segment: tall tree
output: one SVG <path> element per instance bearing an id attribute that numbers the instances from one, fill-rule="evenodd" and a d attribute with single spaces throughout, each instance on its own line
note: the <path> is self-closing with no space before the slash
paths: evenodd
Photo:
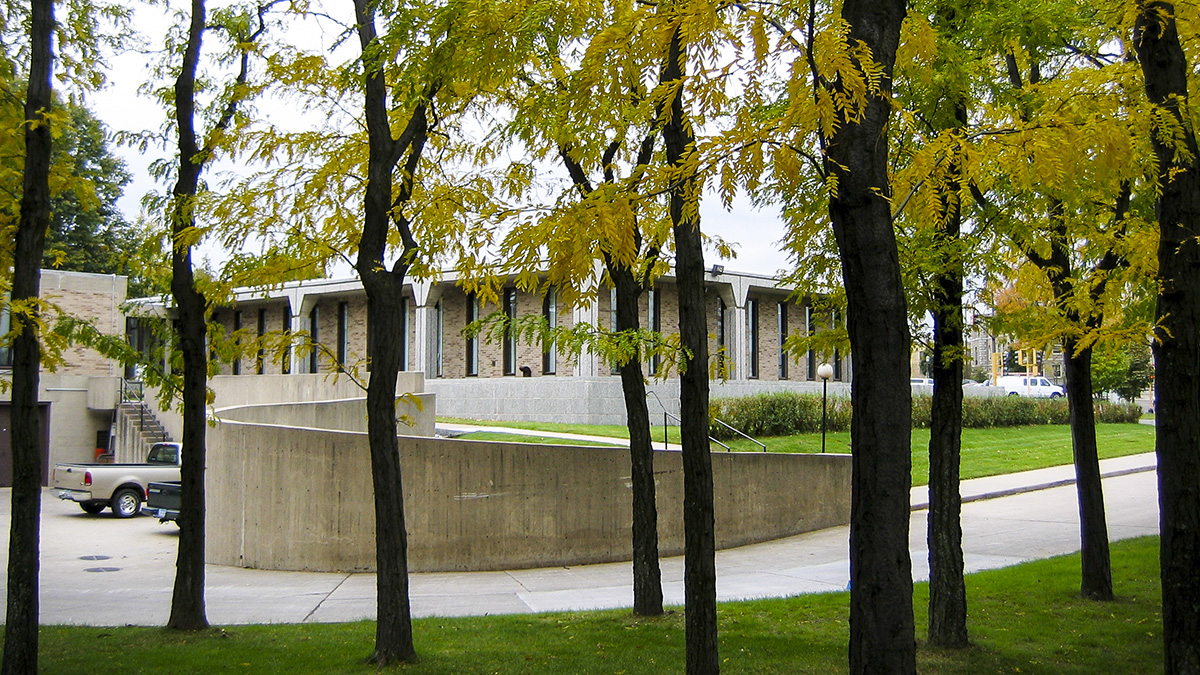
<path id="1" fill-rule="evenodd" d="M 262 17 L 267 8 L 259 7 L 256 27 L 248 14 L 224 14 L 222 23 L 238 55 L 238 70 L 218 109 L 218 116 L 202 140 L 197 130 L 197 75 L 200 68 L 202 41 L 208 27 L 205 0 L 192 0 L 183 58 L 173 92 L 175 122 L 178 135 L 178 175 L 170 196 L 171 256 L 171 291 L 177 310 L 176 334 L 183 362 L 182 406 L 183 428 L 182 437 L 180 531 L 175 580 L 168 627 L 177 630 L 198 630 L 208 627 L 204 598 L 205 560 L 205 498 L 204 481 L 206 454 L 208 347 L 206 341 L 209 302 L 197 284 L 191 255 L 200 235 L 197 214 L 201 173 L 220 148 L 233 124 L 238 107 L 251 90 L 248 86 L 250 53 L 254 41 L 266 27 Z"/>
<path id="2" fill-rule="evenodd" d="M 243 204 L 252 204 L 257 235 L 273 241 L 269 251 L 277 263 L 292 260 L 293 269 L 320 269 L 336 258 L 354 264 L 367 297 L 369 379 L 365 391 L 374 496 L 377 567 L 377 623 L 372 661 L 379 667 L 415 659 L 408 589 L 408 566 L 401 465 L 397 442 L 396 389 L 403 347 L 394 339 L 400 330 L 402 300 L 406 278 L 435 278 L 448 260 L 469 258 L 465 234 L 492 208 L 495 184 L 479 175 L 462 176 L 456 170 L 495 150 L 463 132 L 466 117 L 493 113 L 480 106 L 501 83 L 508 85 L 524 70 L 527 52 L 552 20 L 541 5 L 520 1 L 497 3 L 443 2 L 423 4 L 358 0 L 338 6 L 354 15 L 340 27 L 358 39 L 358 55 L 348 64 L 330 64 L 330 52 L 286 47 L 269 59 L 270 72 L 282 82 L 281 95 L 300 98 L 305 106 L 325 112 L 314 129 L 272 128 L 254 133 L 253 142 L 262 158 L 278 165 L 239 184 Z M 322 21 L 339 21 L 333 12 L 316 15 Z"/>
<path id="3" fill-rule="evenodd" d="M 887 149 L 891 79 L 906 8 L 905 0 L 846 0 L 840 13 L 845 25 L 845 48 L 855 55 L 856 80 L 824 81 L 823 86 L 832 97 L 850 97 L 856 104 L 853 114 L 846 114 L 829 139 L 825 152 L 825 172 L 833 183 L 828 208 L 839 250 L 847 299 L 847 329 L 856 364 L 850 393 L 854 414 L 851 431 L 852 473 L 850 538 L 851 592 L 849 660 L 851 673 L 916 673 L 911 565 L 908 548 L 911 453 L 908 435 L 911 425 L 911 397 L 908 376 L 910 345 L 906 304 L 891 213 Z"/>
<path id="4" fill-rule="evenodd" d="M 39 322 L 40 263 L 50 220 L 50 163 L 52 148 L 51 112 L 52 40 L 54 21 L 53 0 L 33 0 L 31 6 L 29 79 L 24 109 L 25 167 L 16 243 L 10 308 L 12 324 L 17 333 L 13 345 L 12 402 L 12 441 L 13 477 L 4 650 L 0 671 L 6 675 L 37 673 L 38 648 L 39 530 L 42 475 L 38 399 L 40 361 Z"/>
<path id="5" fill-rule="evenodd" d="M 684 573 L 686 665 L 689 675 L 719 673 L 720 667 L 717 634 L 713 478 L 708 437 L 708 354 L 703 251 L 698 208 L 701 185 L 691 165 L 696 152 L 694 131 L 684 111 L 685 68 L 687 53 L 681 8 L 668 6 L 676 12 L 667 23 L 671 30 L 668 50 L 662 68 L 660 82 L 673 91 L 668 95 L 663 133 L 667 166 L 674 177 L 670 185 L 668 210 L 675 241 L 681 347 L 686 351 L 680 367 L 681 438 L 684 485 L 685 568 Z"/>
<path id="6" fill-rule="evenodd" d="M 1116 272 L 1125 266 L 1133 184 L 1141 178 L 1140 155 L 1127 94 L 1112 82 L 1123 83 L 1130 66 L 1117 54 L 1106 53 L 1116 41 L 1113 27 L 1097 19 L 1092 9 L 1070 2 L 1049 4 L 1043 11 L 1054 19 L 1043 26 L 1014 25 L 1002 33 L 1009 38 L 991 45 L 997 54 L 996 70 L 1008 91 L 998 90 L 1009 110 L 1007 122 L 1014 140 L 996 138 L 990 145 L 1003 157 L 995 166 L 1004 173 L 987 196 L 973 184 L 977 199 L 994 213 L 1009 212 L 1009 218 L 995 222 L 1019 254 L 1040 271 L 1052 299 L 1043 320 L 1046 329 L 1026 332 L 1025 339 L 1033 347 L 1056 341 L 1063 346 L 1080 517 L 1081 557 L 1081 593 L 1097 601 L 1113 599 L 1108 537 L 1096 438 L 1090 363 L 1093 345 L 1107 333 L 1104 308 L 1111 287 L 1121 288 Z M 1005 205 L 986 204 L 1004 190 L 1016 197 Z"/>
<path id="7" fill-rule="evenodd" d="M 419 246 L 402 209 L 412 196 L 415 175 L 430 129 L 428 108 L 442 84 L 434 79 L 419 95 L 399 137 L 393 137 L 388 105 L 388 84 L 384 73 L 388 52 L 379 44 L 375 24 L 376 4 L 367 0 L 354 0 L 363 69 L 363 103 L 369 147 L 362 226 L 356 268 L 368 299 L 368 330 L 372 368 L 366 401 L 376 521 L 377 607 L 376 640 L 372 661 L 378 666 L 415 659 L 409 598 L 407 544 L 395 405 L 401 346 L 393 337 L 401 332 L 403 282 Z M 386 261 L 389 233 L 394 223 L 403 247 L 390 267 Z M 396 171 L 400 171 L 398 191 L 394 189 Z"/>
<path id="8" fill-rule="evenodd" d="M 585 10 L 582 21 L 568 21 L 552 44 L 555 50 L 541 59 L 542 68 L 524 76 L 511 121 L 503 127 L 540 163 L 557 158 L 565 167 L 572 185 L 541 218 L 512 221 L 502 244 L 507 267 L 518 270 L 542 269 L 546 276 L 545 286 L 570 304 L 589 301 L 599 289 L 595 279 L 596 263 L 603 264 L 614 293 L 615 336 L 601 326 L 573 327 L 538 335 L 544 345 L 567 352 L 587 350 L 609 357 L 619 370 L 630 442 L 632 502 L 633 612 L 648 616 L 663 613 L 651 434 L 643 360 L 654 347 L 646 344 L 638 315 L 639 300 L 665 265 L 661 255 L 666 234 L 660 200 L 644 195 L 644 178 L 652 169 L 660 117 L 648 91 L 654 83 L 645 81 L 651 58 L 629 45 L 646 41 L 641 14 L 649 11 L 631 3 L 616 3 L 601 10 Z M 568 67 L 580 45 L 586 47 L 577 67 Z"/>
<path id="9" fill-rule="evenodd" d="M 962 545 L 960 475 L 964 358 L 963 310 L 964 294 L 964 270 L 962 250 L 961 158 L 949 163 L 949 175 L 943 199 L 943 217 L 935 226 L 933 255 L 941 259 L 943 266 L 934 276 L 931 314 L 933 318 L 932 396 L 929 451 L 929 508 L 927 539 L 929 551 L 930 585 L 928 639 L 932 646 L 958 648 L 967 647 L 967 608 Z M 960 129 L 967 124 L 966 106 L 959 100 L 951 104 L 955 123 Z"/>
<path id="10" fill-rule="evenodd" d="M 926 313 L 932 318 L 930 373 L 933 379 L 929 451 L 930 474 L 927 536 L 929 569 L 928 644 L 946 649 L 968 646 L 966 595 L 962 546 L 960 472 L 964 359 L 964 279 L 968 265 L 978 264 L 984 248 L 968 223 L 969 193 L 964 185 L 971 173 L 968 111 L 978 60 L 970 57 L 973 10 L 969 4 L 950 0 L 934 2 L 913 14 L 908 52 L 931 54 L 927 59 L 913 58 L 897 64 L 896 98 L 909 114 L 892 130 L 895 161 L 893 181 L 899 205 L 893 207 L 903 238 L 902 263 L 909 278 L 910 311 Z M 931 36 L 923 50 L 920 36 Z"/>
<path id="11" fill-rule="evenodd" d="M 626 413 L 626 425 L 629 435 L 632 493 L 632 533 L 634 600 L 634 612 L 645 617 L 663 613 L 663 598 L 659 558 L 652 443 L 645 380 L 640 356 L 642 352 L 639 348 L 618 362 Z M 643 236 L 635 217 L 629 221 L 636 260 L 642 264 L 638 269 L 624 256 L 620 257 L 609 251 L 603 253 L 605 267 L 613 284 L 615 299 L 615 329 L 619 334 L 634 335 L 640 333 L 638 302 L 649 286 L 651 272 L 658 255 L 658 246 L 653 242 L 643 252 Z M 576 188 L 586 196 L 594 191 L 583 167 L 565 146 L 561 153 Z M 653 132 L 642 141 L 635 165 L 634 173 L 644 172 L 653 155 L 655 137 Z M 620 144 L 612 143 L 603 155 L 604 182 L 610 186 L 617 181 L 612 162 Z"/>
<path id="12" fill-rule="evenodd" d="M 1197 143 L 1189 95 L 1189 75 L 1193 70 L 1181 45 L 1175 4 L 1156 0 L 1136 3 L 1133 43 L 1144 75 L 1146 95 L 1158 114 L 1151 138 L 1158 164 L 1158 197 L 1156 210 L 1160 231 L 1158 247 L 1158 295 L 1155 352 L 1156 368 L 1156 445 L 1160 499 L 1160 556 L 1165 674 L 1200 673 L 1200 561 L 1200 389 L 1195 385 L 1200 375 L 1200 242 L 1195 233 L 1200 230 L 1200 148 Z"/>
<path id="13" fill-rule="evenodd" d="M 105 125 L 80 103 L 68 101 L 63 106 L 66 117 L 61 134 L 55 145 L 52 162 L 72 179 L 52 196 L 52 219 L 43 260 L 44 267 L 84 272 L 128 275 L 132 269 L 127 258 L 140 243 L 136 231 L 124 218 L 116 204 L 130 178 L 125 162 L 111 152 Z"/>
<path id="14" fill-rule="evenodd" d="M 1113 600 L 1108 537 L 1096 439 L 1090 366 L 1092 349 L 1088 340 L 1080 340 L 1080 331 L 1072 331 L 1061 338 L 1065 360 L 1065 371 L 1080 514 L 1082 551 L 1081 592 L 1086 597 L 1099 600 Z M 1013 235 L 1017 245 L 1031 262 L 1046 274 L 1053 290 L 1056 305 L 1068 323 L 1084 330 L 1099 329 L 1103 313 L 1093 309 L 1103 293 L 1107 277 L 1120 261 L 1111 247 L 1093 273 L 1101 280 L 1087 285 L 1091 305 L 1085 318 L 1078 308 L 1076 272 L 1074 268 L 1064 204 L 1061 195 L 1049 195 L 1048 200 L 1048 254 L 1041 253 L 1030 239 L 1020 234 Z M 1036 52 L 1030 54 L 1028 84 L 1024 80 L 1015 54 L 1010 52 L 1006 57 L 1008 77 L 1014 90 L 1023 93 L 1027 85 L 1035 87 L 1041 83 L 1041 66 Z M 1123 220 L 1129 201 L 1129 189 L 1127 184 L 1116 208 L 1114 229 L 1124 227 Z M 1019 119 L 1028 124 L 1032 115 L 1028 97 L 1023 97 Z"/>
<path id="15" fill-rule="evenodd" d="M 1080 332 L 1070 332 L 1062 337 L 1065 377 L 1081 525 L 1081 594 L 1093 600 L 1113 600 L 1113 593 L 1110 556 L 1096 437 L 1091 366 L 1093 346 L 1089 340 L 1081 339 Z M 1081 280 L 1086 289 L 1089 309 L 1085 316 L 1077 304 L 1076 271 L 1072 262 L 1071 240 L 1068 236 L 1061 203 L 1056 202 L 1052 213 L 1053 225 L 1049 256 L 1044 256 L 1029 246 L 1025 252 L 1031 262 L 1045 273 L 1051 284 L 1056 305 L 1068 322 L 1086 331 L 1100 329 L 1104 313 L 1098 308 L 1110 274 L 1121 262 L 1115 248 L 1110 248 L 1092 270 L 1091 279 Z M 1123 228 L 1123 221 L 1131 196 L 1127 187 L 1118 201 L 1113 228 Z"/>

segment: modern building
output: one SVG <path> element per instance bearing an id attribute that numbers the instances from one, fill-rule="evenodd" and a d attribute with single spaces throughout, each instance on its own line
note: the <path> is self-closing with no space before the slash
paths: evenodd
<path id="1" fill-rule="evenodd" d="M 72 344 L 61 353 L 61 361 L 51 370 L 44 366 L 41 373 L 38 397 L 41 413 L 44 483 L 55 462 L 77 462 L 92 461 L 99 450 L 107 450 L 114 417 L 121 401 L 122 369 L 117 362 L 88 347 Z M 126 323 L 122 305 L 126 297 L 127 280 L 120 276 L 49 270 L 41 270 L 41 297 L 47 307 L 44 317 L 52 323 L 59 314 L 90 322 L 101 334 L 119 336 L 126 332 Z M 0 486 L 11 486 L 11 386 L 0 387 Z M 9 347 L 5 346 L 0 349 L 0 379 L 11 381 L 12 356 Z M 0 334 L 8 334 L 10 325 L 6 310 L 0 317 Z"/>
<path id="2" fill-rule="evenodd" d="M 459 287 L 452 273 L 435 282 L 413 281 L 405 286 L 401 335 L 403 370 L 424 372 L 425 391 L 438 394 L 438 414 L 483 419 L 517 419 L 593 423 L 623 423 L 624 407 L 614 365 L 601 354 L 571 355 L 544 344 L 509 336 L 496 341 L 462 332 L 466 325 L 500 311 L 512 319 L 541 314 L 550 326 L 569 327 L 584 323 L 600 330 L 615 329 L 614 292 L 604 287 L 588 302 L 569 307 L 552 287 L 529 293 L 511 282 L 501 288 L 495 301 L 486 302 Z M 294 281 L 271 289 L 239 289 L 232 304 L 214 311 L 214 322 L 222 326 L 228 341 L 243 348 L 213 348 L 221 375 L 368 372 L 365 292 L 357 278 Z M 714 266 L 707 275 L 710 356 L 715 368 L 714 395 L 742 395 L 765 389 L 818 390 L 817 365 L 827 361 L 834 367 L 833 381 L 850 382 L 850 362 L 839 351 L 792 353 L 783 346 L 788 338 L 828 329 L 838 317 L 822 312 L 771 277 L 732 272 Z M 666 274 L 641 299 L 641 326 L 667 335 L 679 332 L 675 277 Z M 649 357 L 644 366 L 654 395 L 667 413 L 678 413 L 678 377 L 657 378 L 659 359 Z"/>

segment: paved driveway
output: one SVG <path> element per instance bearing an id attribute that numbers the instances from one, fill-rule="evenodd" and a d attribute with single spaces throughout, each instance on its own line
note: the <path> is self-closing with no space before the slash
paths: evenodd
<path id="1" fill-rule="evenodd" d="M 41 614 L 43 624 L 163 625 L 168 617 L 178 536 L 176 526 L 141 517 L 119 521 L 106 513 L 92 517 L 44 492 L 42 522 Z M 416 616 L 515 613 L 630 606 L 632 595 L 632 577 L 629 562 L 587 566 L 502 572 L 415 574 L 411 578 L 413 612 Z M 219 624 L 355 620 L 375 616 L 374 574 L 270 572 L 211 565 L 207 569 L 206 595 L 209 621 Z M 1073 484 L 967 503 L 963 508 L 964 548 L 968 571 L 999 567 L 1079 549 L 1077 503 Z M 848 528 L 840 527 L 718 553 L 718 593 L 723 600 L 790 595 L 846 588 L 848 573 Z M 1110 537 L 1116 539 L 1157 533 L 1158 522 L 1155 474 L 1151 470 L 1106 477 L 1105 485 Z M 925 511 L 916 510 L 911 520 L 911 546 L 915 578 L 926 578 Z M 682 557 L 662 562 L 665 598 L 669 604 L 683 604 Z M 10 491 L 0 488 L 0 559 L 6 558 Z"/>

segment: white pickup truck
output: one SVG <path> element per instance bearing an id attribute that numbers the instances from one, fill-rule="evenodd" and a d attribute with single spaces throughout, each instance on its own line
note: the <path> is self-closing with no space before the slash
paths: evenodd
<path id="1" fill-rule="evenodd" d="M 152 445 L 145 464 L 90 464 L 60 463 L 55 466 L 52 481 L 53 493 L 61 499 L 78 502 L 85 512 L 95 514 L 110 506 L 113 514 L 119 518 L 128 518 L 138 513 L 141 502 L 146 498 L 148 482 L 180 481 L 180 443 L 162 442 Z"/>

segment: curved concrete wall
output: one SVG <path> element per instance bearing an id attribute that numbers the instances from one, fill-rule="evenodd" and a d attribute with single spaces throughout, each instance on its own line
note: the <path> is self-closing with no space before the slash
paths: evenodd
<path id="1" fill-rule="evenodd" d="M 214 412 L 215 419 L 221 420 L 340 431 L 365 432 L 367 427 L 365 396 L 327 401 L 306 401 L 294 403 L 266 403 L 219 409 Z M 407 394 L 396 400 L 396 410 L 398 421 L 398 435 L 434 436 L 436 431 L 435 398 L 433 394 Z"/>
<path id="2" fill-rule="evenodd" d="M 408 436 L 400 438 L 411 571 L 481 570 L 580 564 L 630 559 L 631 495 L 627 449 L 480 442 Z M 374 527 L 369 454 L 366 434 L 237 422 L 228 418 L 209 433 L 208 502 L 208 560 L 215 563 L 269 569 L 304 570 L 369 570 L 374 568 Z M 794 455 L 755 453 L 713 453 L 717 546 L 731 547 L 846 523 L 849 518 L 850 457 L 846 455 Z M 679 452 L 659 452 L 655 454 L 661 551 L 665 556 L 682 553 L 682 472 Z"/>

